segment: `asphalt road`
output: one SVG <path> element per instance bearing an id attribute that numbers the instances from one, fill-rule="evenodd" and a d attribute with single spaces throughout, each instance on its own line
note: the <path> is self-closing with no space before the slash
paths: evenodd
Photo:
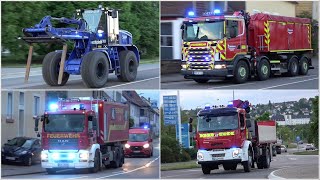
<path id="1" fill-rule="evenodd" d="M 310 174 L 303 174 L 303 179 L 311 179 L 319 177 L 318 170 L 319 160 L 319 156 L 315 155 L 291 155 L 287 153 L 283 153 L 279 155 L 275 157 L 274 156 L 269 169 L 260 169 L 254 168 L 251 172 L 247 173 L 244 172 L 242 165 L 238 165 L 237 170 L 233 171 L 225 171 L 222 166 L 219 166 L 219 170 L 212 170 L 210 175 L 203 175 L 201 168 L 166 171 L 161 171 L 161 178 L 166 179 L 226 179 L 268 179 L 269 174 L 274 171 L 275 173 L 280 170 L 285 171 L 290 169 L 296 172 L 294 173 L 299 173 L 299 167 L 306 167 L 310 168 Z M 290 174 L 285 174 L 286 176 L 290 176 L 297 177 L 297 176 Z"/>
<path id="2" fill-rule="evenodd" d="M 53 87 L 46 84 L 45 83 L 42 76 L 42 71 L 40 66 L 36 68 L 31 68 L 30 75 L 28 83 L 24 83 L 25 68 L 2 68 L 1 71 L 2 89 L 87 89 L 82 80 L 80 75 L 71 75 L 66 85 L 61 87 L 55 86 Z M 160 80 L 159 75 L 159 63 L 153 64 L 141 64 L 138 69 L 137 79 L 133 82 L 120 82 L 114 74 L 109 74 L 109 78 L 107 83 L 104 89 L 159 89 L 159 84 Z"/>
<path id="3" fill-rule="evenodd" d="M 315 69 L 310 69 L 307 75 L 303 76 L 290 77 L 282 76 L 278 76 L 272 77 L 265 81 L 249 80 L 248 82 L 241 84 L 235 84 L 231 81 L 224 80 L 224 78 L 220 79 L 211 80 L 207 83 L 203 84 L 199 84 L 192 80 L 185 80 L 181 74 L 174 74 L 164 75 L 161 79 L 161 88 L 164 89 L 318 89 L 319 85 L 318 86 L 319 78 L 319 59 L 313 57 L 312 62 Z"/>
<path id="4" fill-rule="evenodd" d="M 56 174 L 50 175 L 49 176 L 46 172 L 34 174 L 2 177 L 2 179 L 106 179 L 110 178 L 115 179 L 141 179 L 145 178 L 152 179 L 159 179 L 159 150 L 160 152 L 159 139 L 154 140 L 154 153 L 153 157 L 149 158 L 125 158 L 125 163 L 122 168 L 110 169 L 102 168 L 102 171 L 95 173 L 89 173 L 83 170 L 64 170 Z"/>

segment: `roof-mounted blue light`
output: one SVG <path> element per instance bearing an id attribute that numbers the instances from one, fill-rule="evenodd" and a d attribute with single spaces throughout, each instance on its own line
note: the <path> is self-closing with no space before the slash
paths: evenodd
<path id="1" fill-rule="evenodd" d="M 50 111 L 54 111 L 58 109 L 58 105 L 54 103 L 53 103 L 49 105 L 49 109 Z"/>
<path id="2" fill-rule="evenodd" d="M 191 11 L 189 11 L 188 14 L 188 16 L 192 17 L 195 16 L 195 12 Z"/>
<path id="3" fill-rule="evenodd" d="M 214 14 L 220 14 L 221 13 L 220 9 L 215 9 L 214 12 Z"/>
<path id="4" fill-rule="evenodd" d="M 210 108 L 210 105 L 208 104 L 206 104 L 204 109 L 207 110 L 211 109 Z"/>
<path id="5" fill-rule="evenodd" d="M 233 101 L 229 101 L 227 107 L 230 107 L 228 108 L 233 107 Z"/>

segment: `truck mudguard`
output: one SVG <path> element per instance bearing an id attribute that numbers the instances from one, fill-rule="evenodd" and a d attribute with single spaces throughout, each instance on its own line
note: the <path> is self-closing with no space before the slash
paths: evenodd
<path id="1" fill-rule="evenodd" d="M 242 147 L 243 155 L 241 161 L 248 161 L 248 150 L 251 145 L 252 147 L 251 143 L 252 145 L 251 141 L 246 140 L 246 142 L 245 140 Z"/>

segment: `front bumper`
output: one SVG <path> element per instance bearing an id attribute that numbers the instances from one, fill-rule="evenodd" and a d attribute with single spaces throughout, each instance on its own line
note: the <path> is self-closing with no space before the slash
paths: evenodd
<path id="1" fill-rule="evenodd" d="M 72 151 L 57 151 L 53 152 L 46 150 L 41 152 L 49 154 L 47 159 L 41 159 L 41 162 L 42 168 L 46 168 L 51 169 L 49 168 L 62 169 L 73 168 L 77 169 L 88 168 L 94 167 L 93 155 L 87 151 L 85 150 L 80 150 L 76 152 Z M 88 153 L 89 155 L 87 159 L 80 159 L 79 156 L 80 153 Z M 53 155 L 54 153 L 58 153 L 59 154 L 59 158 L 54 158 Z M 74 155 L 71 159 L 69 156 L 70 154 L 74 154 Z"/>
<path id="2" fill-rule="evenodd" d="M 205 79 L 217 77 L 225 77 L 229 75 L 229 74 L 227 69 L 223 69 L 205 70 L 191 70 L 181 69 L 181 74 L 184 75 L 185 79 Z M 195 73 L 200 71 L 201 72 L 203 73 L 200 75 L 196 75 Z"/>
<path id="3" fill-rule="evenodd" d="M 24 162 L 25 159 L 28 155 L 27 154 L 19 156 L 15 156 L 15 155 L 13 156 L 4 154 L 3 152 L 1 156 L 1 161 L 3 162 L 7 161 L 8 162 Z"/>
<path id="4" fill-rule="evenodd" d="M 125 156 L 147 156 L 151 154 L 152 149 L 150 148 L 144 148 L 140 150 L 133 150 L 129 148 L 126 148 L 124 152 Z"/>
<path id="5" fill-rule="evenodd" d="M 197 155 L 197 160 L 198 164 L 221 164 L 231 162 L 238 163 L 242 162 L 243 156 L 243 154 L 242 149 L 238 148 L 233 148 L 229 149 L 222 149 L 218 151 L 215 150 L 211 151 L 202 150 L 198 150 Z M 234 153 L 236 151 L 238 152 L 236 156 Z"/>

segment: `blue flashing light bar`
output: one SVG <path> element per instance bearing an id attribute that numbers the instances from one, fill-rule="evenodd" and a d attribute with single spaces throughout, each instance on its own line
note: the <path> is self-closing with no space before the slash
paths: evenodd
<path id="1" fill-rule="evenodd" d="M 189 11 L 188 14 L 188 16 L 192 17 L 195 16 L 195 12 L 191 11 Z"/>
<path id="2" fill-rule="evenodd" d="M 49 109 L 50 111 L 54 111 L 58 109 L 58 105 L 55 103 L 53 103 L 49 105 Z"/>
<path id="3" fill-rule="evenodd" d="M 220 14 L 221 13 L 220 9 L 215 9 L 214 12 L 214 14 Z"/>
<path id="4" fill-rule="evenodd" d="M 211 109 L 210 108 L 210 105 L 208 104 L 206 104 L 204 109 L 207 110 Z"/>

